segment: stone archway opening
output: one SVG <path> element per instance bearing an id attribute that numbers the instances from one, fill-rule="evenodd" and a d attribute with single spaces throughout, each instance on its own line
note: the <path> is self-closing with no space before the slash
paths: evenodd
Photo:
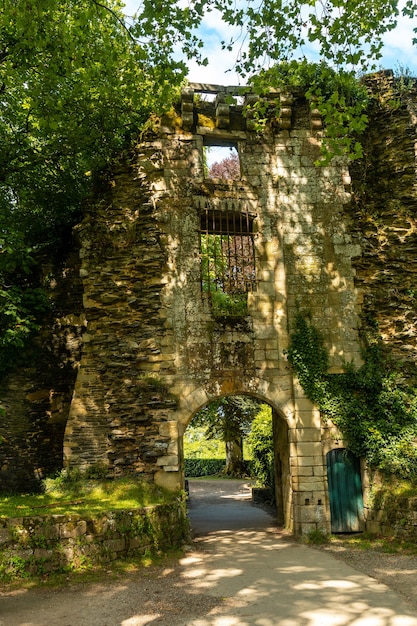
<path id="1" fill-rule="evenodd" d="M 219 525 L 225 518 L 230 525 L 233 514 L 232 508 L 241 507 L 235 514 L 241 517 L 239 524 L 259 523 L 250 506 L 255 503 L 265 507 L 273 515 L 274 523 L 280 526 L 288 525 L 291 518 L 291 479 L 288 428 L 286 421 L 273 406 L 263 399 L 247 394 L 221 396 L 205 404 L 191 415 L 182 437 L 180 462 L 187 487 L 191 488 L 191 506 L 195 508 L 195 500 L 210 502 L 209 516 L 213 514 L 213 507 L 230 504 L 228 516 L 219 518 Z M 265 488 L 264 500 L 256 502 L 258 493 L 252 490 L 260 487 Z"/>

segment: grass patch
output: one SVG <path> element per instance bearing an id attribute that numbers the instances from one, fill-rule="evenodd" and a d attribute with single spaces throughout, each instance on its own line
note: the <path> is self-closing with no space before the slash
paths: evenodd
<path id="1" fill-rule="evenodd" d="M 109 510 L 132 509 L 171 502 L 176 495 L 152 484 L 129 477 L 120 478 L 109 480 L 104 479 L 94 480 L 84 478 L 80 475 L 68 475 L 64 471 L 56 479 L 46 479 L 43 484 L 43 492 L 38 494 L 16 494 L 0 496 L 0 517 L 21 517 L 39 515 L 73 514 L 72 513 L 95 515 Z"/>
<path id="2" fill-rule="evenodd" d="M 302 537 L 302 541 L 308 545 L 321 545 L 329 543 L 329 535 L 323 530 L 318 528 L 310 531 L 307 535 Z"/>
<path id="3" fill-rule="evenodd" d="M 373 535 L 365 533 L 350 535 L 331 535 L 328 542 L 333 546 L 348 549 L 353 549 L 365 551 L 373 551 L 391 554 L 417 555 L 417 544 L 410 541 L 403 541 L 393 537 L 385 537 L 377 535 Z"/>

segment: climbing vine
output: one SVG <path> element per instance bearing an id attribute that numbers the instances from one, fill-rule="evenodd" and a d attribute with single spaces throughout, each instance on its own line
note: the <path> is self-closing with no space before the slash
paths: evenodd
<path id="1" fill-rule="evenodd" d="M 352 160 L 363 157 L 362 146 L 358 138 L 366 128 L 368 122 L 367 109 L 369 101 L 369 94 L 367 88 L 357 77 L 355 71 L 340 69 L 336 71 L 324 62 L 314 63 L 304 60 L 283 61 L 265 70 L 261 70 L 250 80 L 255 91 L 260 94 L 268 93 L 271 88 L 294 93 L 300 92 L 305 96 L 311 109 L 317 109 L 321 115 L 326 131 L 322 139 L 321 146 L 322 157 L 320 163 L 326 165 L 334 156 L 344 156 Z M 260 100 L 252 106 L 252 113 L 257 121 L 260 130 L 266 119 L 267 109 L 264 101 Z"/>
<path id="2" fill-rule="evenodd" d="M 328 374 L 328 357 L 321 335 L 313 325 L 308 314 L 299 312 L 296 317 L 288 354 L 289 359 L 308 398 L 318 406 L 324 419 L 331 419 L 341 432 L 347 447 L 358 456 L 366 458 L 368 465 L 386 474 L 417 481 L 417 390 L 408 386 L 395 366 L 384 352 L 382 343 L 377 336 L 367 336 L 363 353 L 363 364 L 360 368 L 348 363 L 343 374 Z"/>

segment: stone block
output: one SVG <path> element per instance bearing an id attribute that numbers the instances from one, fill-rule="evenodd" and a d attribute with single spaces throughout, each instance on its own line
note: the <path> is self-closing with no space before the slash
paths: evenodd
<path id="1" fill-rule="evenodd" d="M 299 467 L 297 466 L 292 469 L 291 474 L 294 478 L 299 479 L 300 477 L 307 476 L 312 476 L 314 475 L 314 471 L 312 466 L 301 466 Z"/>
<path id="2" fill-rule="evenodd" d="M 318 477 L 312 476 L 305 476 L 307 477 L 302 477 L 298 479 L 297 484 L 299 491 L 318 490 L 323 490 L 323 479 Z"/>
<path id="3" fill-rule="evenodd" d="M 86 534 L 87 530 L 87 524 L 85 520 L 80 520 L 78 521 L 68 521 L 61 524 L 60 523 L 59 534 L 61 538 L 76 538 Z"/>
<path id="4" fill-rule="evenodd" d="M 177 438 L 178 436 L 178 422 L 174 421 L 167 421 L 169 422 L 164 422 L 160 424 L 159 428 L 159 432 L 162 437 L 169 437 L 173 439 Z"/>
<path id="5" fill-rule="evenodd" d="M 321 442 L 303 442 L 294 443 L 290 444 L 290 452 L 291 456 L 304 457 L 319 457 L 322 453 L 322 446 Z"/>
<path id="6" fill-rule="evenodd" d="M 125 539 L 110 539 L 103 542 L 103 548 L 107 551 L 116 553 L 124 551 L 126 548 L 126 543 Z"/>
<path id="7" fill-rule="evenodd" d="M 299 520 L 303 523 L 307 522 L 308 523 L 320 523 L 324 521 L 325 517 L 324 507 L 315 505 L 308 505 L 304 506 L 299 506 Z"/>
<path id="8" fill-rule="evenodd" d="M 9 530 L 6 528 L 0 528 L 0 545 L 3 545 L 8 543 L 9 541 L 10 543 L 10 537 Z"/>
<path id="9" fill-rule="evenodd" d="M 324 466 L 316 465 L 313 468 L 313 472 L 314 476 L 322 478 L 327 478 L 327 471 L 325 467 Z"/>
<path id="10" fill-rule="evenodd" d="M 291 443 L 302 442 L 317 442 L 321 441 L 321 431 L 316 428 L 298 428 L 294 429 L 289 429 L 288 434 L 288 438 Z"/>
<path id="11" fill-rule="evenodd" d="M 158 470 L 154 475 L 154 481 L 156 485 L 162 487 L 171 491 L 179 491 L 182 487 L 182 485 L 179 472 L 166 472 L 162 470 Z"/>
<path id="12" fill-rule="evenodd" d="M 321 418 L 319 410 L 313 407 L 309 410 L 299 410 L 299 404 L 296 400 L 296 419 L 298 428 L 305 428 L 310 429 L 314 428 L 318 429 L 321 428 Z"/>

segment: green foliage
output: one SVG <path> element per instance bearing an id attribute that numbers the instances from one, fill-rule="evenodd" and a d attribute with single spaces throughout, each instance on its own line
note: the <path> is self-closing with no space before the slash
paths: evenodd
<path id="1" fill-rule="evenodd" d="M 372 550 L 388 554 L 413 555 L 417 555 L 417 547 L 415 541 L 409 541 L 395 537 L 382 537 L 371 535 L 345 537 L 341 541 L 339 536 L 337 543 L 343 543 L 347 547 L 353 547 L 365 550 Z"/>
<path id="2" fill-rule="evenodd" d="M 189 31 L 196 18 L 194 11 L 174 8 L 168 22 L 168 11 L 158 11 L 146 0 L 141 7 L 141 15 L 134 24 L 126 24 L 121 1 L 71 0 L 20 0 L 1 3 L 0 68 L 0 370 L 5 371 L 36 328 L 44 306 L 36 265 L 40 253 L 47 250 L 50 257 L 63 248 L 72 227 L 79 218 L 84 204 L 95 192 L 116 156 L 130 147 L 155 111 L 163 112 L 170 107 L 186 72 L 184 63 L 172 59 L 181 38 L 187 53 L 198 53 Z"/>
<path id="3" fill-rule="evenodd" d="M 5 495 L 0 497 L 0 516 L 9 517 L 20 517 L 36 514 L 65 514 L 69 513 L 92 514 L 112 510 L 136 508 L 171 502 L 176 495 L 143 481 L 129 477 L 110 480 L 89 480 L 79 472 L 71 473 L 64 470 L 54 479 L 44 479 L 44 492 L 40 494 L 27 494 Z"/>
<path id="4" fill-rule="evenodd" d="M 193 421 L 193 425 L 203 427 L 205 435 L 208 439 L 219 439 L 225 442 L 232 441 L 242 438 L 249 432 L 253 418 L 259 408 L 259 401 L 248 396 L 227 396 L 214 401 L 203 407 L 196 415 Z"/>
<path id="5" fill-rule="evenodd" d="M 251 431 L 248 437 L 248 443 L 251 450 L 253 459 L 251 465 L 251 476 L 256 479 L 258 485 L 264 487 L 270 487 L 273 491 L 274 485 L 274 446 L 272 420 L 272 413 L 270 405 L 262 405 L 260 411 L 253 420 Z"/>
<path id="6" fill-rule="evenodd" d="M 215 0 L 215 6 L 221 11 L 226 22 L 240 29 L 240 36 L 245 45 L 240 51 L 236 67 L 239 74 L 250 77 L 260 94 L 270 87 L 286 89 L 286 85 L 307 88 L 307 96 L 313 108 L 319 108 L 326 127 L 326 135 L 323 147 L 323 162 L 329 162 L 332 156 L 343 155 L 352 159 L 361 157 L 362 148 L 356 137 L 366 126 L 366 92 L 357 82 L 356 77 L 378 69 L 385 34 L 395 29 L 401 9 L 398 0 L 328 0 L 322 2 L 291 0 L 265 0 L 260 4 L 250 0 L 238 9 L 227 0 Z M 403 16 L 413 19 L 417 12 L 417 6 L 414 0 L 409 0 L 401 10 Z M 304 50 L 305 45 L 314 47 L 318 61 L 314 64 L 308 63 Z M 260 101 L 255 106 L 255 115 L 262 120 L 265 105 Z M 224 42 L 224 47 L 230 49 L 237 43 L 235 38 L 232 42 Z M 412 42 L 417 43 L 417 36 Z"/>
<path id="7" fill-rule="evenodd" d="M 340 68 L 336 71 L 325 63 L 312 63 L 304 59 L 300 61 L 284 61 L 266 70 L 262 70 L 252 80 L 255 90 L 261 94 L 267 92 L 269 88 L 300 91 L 305 95 L 312 109 L 316 109 L 320 112 L 325 128 L 325 134 L 322 140 L 322 157 L 321 164 L 328 164 L 334 156 L 345 156 L 352 160 L 364 156 L 358 137 L 366 128 L 368 120 L 366 113 L 369 100 L 367 88 L 358 80 L 354 71 L 349 71 Z M 256 115 L 261 123 L 262 120 L 262 110 Z"/>
<path id="8" fill-rule="evenodd" d="M 406 385 L 400 374 L 385 356 L 381 342 L 376 338 L 369 339 L 363 354 L 364 363 L 359 369 L 348 363 L 344 374 L 334 375 L 327 374 L 327 355 L 320 335 L 305 315 L 299 313 L 296 318 L 288 355 L 291 363 L 307 396 L 319 407 L 324 418 L 329 417 L 340 430 L 347 446 L 357 456 L 366 458 L 371 468 L 377 468 L 386 474 L 417 481 L 417 391 Z"/>
<path id="9" fill-rule="evenodd" d="M 12 553 L 6 553 L 1 556 L 0 565 L 0 578 L 4 581 L 8 582 L 12 580 L 19 579 L 24 579 L 29 577 L 30 575 L 27 569 L 27 565 L 25 559 L 16 554 Z"/>
<path id="10" fill-rule="evenodd" d="M 226 396 L 212 402 L 201 409 L 194 418 L 193 425 L 204 429 L 204 436 L 208 439 L 216 439 L 225 442 L 226 460 L 223 472 L 228 475 L 238 476 L 245 475 L 246 469 L 243 460 L 243 439 L 249 433 L 252 420 L 259 408 L 259 401 L 248 396 Z"/>
<path id="11" fill-rule="evenodd" d="M 210 294 L 210 298 L 213 315 L 216 317 L 223 316 L 247 316 L 247 293 L 236 288 L 232 289 L 232 285 L 228 285 L 230 278 L 230 260 L 223 246 L 228 246 L 228 238 L 218 234 L 202 234 L 200 238 L 201 252 L 201 260 L 202 288 L 203 292 Z"/>
<path id="12" fill-rule="evenodd" d="M 310 545 L 323 545 L 328 543 L 330 538 L 329 535 L 322 529 L 318 528 L 310 531 L 309 532 L 306 537 L 306 543 Z"/>
<path id="13" fill-rule="evenodd" d="M 213 476 L 221 473 L 224 468 L 224 459 L 210 458 L 185 458 L 185 477 L 194 477 Z"/>
<path id="14" fill-rule="evenodd" d="M 185 432 L 183 441 L 185 458 L 196 459 L 221 459 L 224 463 L 225 453 L 225 447 L 224 442 L 214 438 L 208 439 L 205 435 L 205 428 L 201 426 L 197 426 L 190 424 Z"/>
<path id="15" fill-rule="evenodd" d="M 248 315 L 247 300 L 247 293 L 242 293 L 232 294 L 218 290 L 211 292 L 211 300 L 213 316 L 215 317 L 230 316 L 236 316 L 240 317 Z"/>
<path id="16" fill-rule="evenodd" d="M 25 287 L 13 285 L 9 288 L 0 288 L 0 376 L 8 371 L 19 362 L 19 354 L 18 349 L 24 347 L 27 340 L 38 329 L 43 314 L 48 310 L 49 306 L 44 290 L 37 287 Z"/>
<path id="17" fill-rule="evenodd" d="M 213 4 L 223 12 L 223 19 L 228 23 L 241 29 L 241 35 L 245 40 L 245 47 L 240 53 L 237 65 L 238 71 L 243 74 L 251 74 L 269 61 L 274 62 L 303 57 L 303 46 L 313 44 L 319 58 L 336 68 L 347 67 L 363 72 L 373 69 L 380 58 L 384 35 L 395 27 L 399 16 L 399 0 L 328 0 L 318 3 L 311 0 L 300 1 L 296 0 L 264 0 L 261 4 L 251 1 L 245 3 L 238 9 L 227 0 L 216 0 Z M 412 19 L 416 15 L 417 8 L 414 0 L 408 0 L 402 10 L 402 14 Z M 231 43 L 225 43 L 225 47 L 231 48 Z"/>

